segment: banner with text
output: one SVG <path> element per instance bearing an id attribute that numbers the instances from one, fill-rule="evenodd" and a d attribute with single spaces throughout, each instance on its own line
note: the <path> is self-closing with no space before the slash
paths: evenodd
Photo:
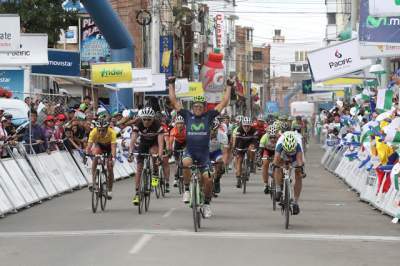
<path id="1" fill-rule="evenodd" d="M 400 0 L 369 0 L 369 13 L 374 16 L 378 17 L 391 16 L 400 16 Z"/>
<path id="2" fill-rule="evenodd" d="M 0 14 L 0 52 L 7 52 L 16 51 L 20 50 L 20 42 L 21 44 L 20 35 L 20 18 L 18 15 L 10 14 Z M 0 64 L 2 64 L 2 61 L 0 61 Z"/>
<path id="3" fill-rule="evenodd" d="M 357 71 L 361 70 L 371 65 L 371 61 L 367 59 L 365 60 L 360 59 L 359 50 L 358 51 L 359 45 L 357 39 L 346 41 L 324 48 L 309 52 L 308 55 L 308 59 L 314 82 L 319 82 L 338 77 Z"/>
<path id="4" fill-rule="evenodd" d="M 20 45 L 21 49 L 19 51 L 4 53 L 0 53 L 0 66 L 13 66 L 36 65 L 48 65 L 48 36 L 45 34 L 21 34 L 21 40 Z"/>
<path id="5" fill-rule="evenodd" d="M 0 69 L 0 87 L 5 88 L 5 89 L 13 92 L 13 98 L 17 98 L 23 100 L 24 98 L 24 70 L 20 69 Z"/>
<path id="6" fill-rule="evenodd" d="M 147 69 L 143 68 L 133 68 L 132 71 L 132 81 L 129 83 L 122 83 L 116 84 L 117 89 L 118 88 L 131 88 L 136 89 L 134 88 L 148 87 L 152 86 L 153 81 L 152 78 L 152 70 L 151 68 Z"/>
<path id="7" fill-rule="evenodd" d="M 80 77 L 80 56 L 79 52 L 60 50 L 52 49 L 48 49 L 48 61 L 49 61 L 48 65 L 42 66 L 32 66 L 32 73 L 37 74 L 51 75 L 60 76 L 73 76 Z"/>
<path id="8" fill-rule="evenodd" d="M 132 66 L 130 62 L 121 62 L 117 63 L 102 63 L 91 64 L 91 79 L 93 84 L 104 84 L 127 83 L 132 81 Z"/>

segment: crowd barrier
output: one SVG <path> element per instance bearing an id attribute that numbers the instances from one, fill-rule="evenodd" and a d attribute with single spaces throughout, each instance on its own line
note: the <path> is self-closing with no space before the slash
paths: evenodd
<path id="1" fill-rule="evenodd" d="M 49 154 L 45 153 L 36 154 L 33 152 L 27 153 L 21 143 L 14 147 L 6 147 L 8 153 L 11 158 L 0 159 L 0 216 L 3 217 L 6 213 L 15 212 L 23 208 L 29 207 L 36 203 L 41 203 L 43 200 L 47 200 L 64 193 L 73 191 L 85 187 L 91 183 L 91 161 L 89 157 L 86 164 L 83 163 L 82 157 L 78 150 L 70 152 L 65 149 L 62 150 L 58 149 Z M 127 177 L 135 173 L 136 168 L 134 163 L 128 163 L 126 156 L 119 152 L 114 167 L 114 178 L 117 180 Z"/>
<path id="2" fill-rule="evenodd" d="M 384 189 L 387 179 L 392 179 L 394 174 L 390 174 L 392 167 L 377 168 L 386 173 L 379 182 L 375 167 L 379 164 L 378 158 L 370 157 L 367 152 L 359 149 L 353 150 L 349 146 L 343 145 L 344 146 L 332 147 L 328 147 L 321 160 L 321 164 L 325 167 L 326 170 L 339 177 L 349 186 L 358 193 L 361 200 L 366 202 L 382 212 L 393 217 L 393 223 L 398 223 L 400 216 L 400 191 L 396 190 L 395 182 L 391 182 L 389 189 Z"/>

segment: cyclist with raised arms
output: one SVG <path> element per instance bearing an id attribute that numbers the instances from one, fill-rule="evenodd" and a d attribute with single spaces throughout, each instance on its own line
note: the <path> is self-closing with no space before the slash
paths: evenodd
<path id="1" fill-rule="evenodd" d="M 275 167 L 274 175 L 277 186 L 276 187 L 276 200 L 279 201 L 282 195 L 283 173 L 281 168 L 285 166 L 285 162 L 291 164 L 295 169 L 294 201 L 292 204 L 293 214 L 294 215 L 300 214 L 300 210 L 298 202 L 302 189 L 302 182 L 304 170 L 304 166 L 303 153 L 301 146 L 301 142 L 296 136 L 295 132 L 289 131 L 281 135 L 277 142 L 274 158 L 273 162 Z"/>
<path id="2" fill-rule="evenodd" d="M 272 163 L 274 157 L 276 144 L 277 140 L 279 136 L 278 131 L 275 126 L 276 125 L 270 125 L 268 129 L 268 132 L 264 134 L 260 141 L 259 147 L 262 149 L 262 162 L 263 160 L 262 169 L 262 176 L 264 184 L 264 193 L 267 194 L 270 192 L 270 188 L 268 184 L 269 177 L 269 173 L 268 172 L 270 163 Z"/>
<path id="3" fill-rule="evenodd" d="M 129 149 L 130 154 L 129 161 L 133 161 L 133 151 L 136 144 L 139 143 L 137 150 L 139 154 L 137 158 L 137 168 L 134 179 L 135 183 L 135 189 L 136 193 L 132 200 L 133 205 L 139 205 L 139 189 L 141 174 L 142 174 L 144 158 L 141 154 L 158 154 L 157 161 L 154 165 L 161 163 L 161 159 L 163 155 L 164 137 L 164 131 L 159 121 L 155 120 L 155 113 L 153 109 L 149 107 L 145 107 L 145 108 L 139 111 L 139 117 L 140 119 L 133 128 L 131 141 Z M 158 174 L 157 169 L 153 169 L 153 174 Z"/>
<path id="4" fill-rule="evenodd" d="M 219 115 L 223 108 L 227 106 L 230 100 L 231 89 L 234 84 L 234 81 L 228 80 L 224 98 L 213 110 L 206 111 L 206 100 L 204 96 L 197 96 L 193 97 L 192 108 L 192 112 L 182 108 L 181 104 L 176 98 L 174 85 L 176 80 L 173 76 L 168 79 L 169 95 L 171 104 L 178 114 L 184 118 L 187 132 L 186 144 L 186 148 L 183 161 L 183 170 L 185 190 L 183 196 L 183 200 L 185 203 L 189 203 L 190 197 L 189 189 L 191 176 L 191 170 L 190 168 L 194 162 L 201 166 L 205 166 L 200 169 L 202 173 L 202 183 L 205 196 L 204 205 L 204 216 L 207 218 L 211 217 L 212 213 L 210 206 L 210 202 L 212 197 L 212 180 L 210 176 L 208 167 L 209 163 L 209 146 L 211 126 L 215 118 Z"/>
<path id="5" fill-rule="evenodd" d="M 115 131 L 109 127 L 109 123 L 106 119 L 102 118 L 95 123 L 95 128 L 91 130 L 88 140 L 88 144 L 86 148 L 86 154 L 100 155 L 105 153 L 107 156 L 107 172 L 108 170 L 107 179 L 108 177 L 107 183 L 108 187 L 107 198 L 112 200 L 112 192 L 114 176 L 113 170 L 114 162 L 116 157 L 117 135 Z M 96 170 L 98 163 L 98 158 L 94 158 L 92 164 L 92 177 L 93 185 L 92 189 L 98 191 L 98 184 L 95 183 L 96 177 Z"/>
<path id="6" fill-rule="evenodd" d="M 256 130 L 252 126 L 252 120 L 248 117 L 244 117 L 241 124 L 233 138 L 233 144 L 236 160 L 235 164 L 236 168 L 237 188 L 241 188 L 242 184 L 241 180 L 242 168 L 242 162 L 245 154 L 247 152 L 251 167 L 254 169 L 255 150 L 257 139 Z"/>

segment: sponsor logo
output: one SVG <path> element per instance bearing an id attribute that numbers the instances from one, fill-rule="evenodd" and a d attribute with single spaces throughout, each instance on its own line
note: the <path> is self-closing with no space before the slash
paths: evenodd
<path id="1" fill-rule="evenodd" d="M 50 61 L 49 59 L 49 65 L 54 66 L 69 67 L 70 67 L 74 64 L 72 62 L 66 61 Z"/>
<path id="2" fill-rule="evenodd" d="M 7 32 L 2 32 L 4 33 L 0 33 L 0 40 L 11 40 L 12 38 L 12 34 Z"/>
<path id="3" fill-rule="evenodd" d="M 385 26 L 400 26 L 400 17 L 380 17 L 368 16 L 367 19 L 367 24 L 366 22 L 367 27 L 375 29 Z"/>
<path id="4" fill-rule="evenodd" d="M 192 124 L 191 127 L 191 131 L 198 132 L 204 130 L 205 130 L 205 126 L 203 122 L 202 122 L 198 124 Z"/>
<path id="5" fill-rule="evenodd" d="M 343 58 L 343 54 L 340 53 L 339 50 L 336 50 L 335 55 L 336 59 L 337 58 L 342 60 L 328 62 L 330 69 L 340 67 L 345 65 L 348 64 L 352 63 L 352 58 L 350 57 L 342 59 Z"/>
<path id="6" fill-rule="evenodd" d="M 118 77 L 123 75 L 123 69 L 119 68 L 116 68 L 112 69 L 102 69 L 100 72 L 101 77 Z"/>

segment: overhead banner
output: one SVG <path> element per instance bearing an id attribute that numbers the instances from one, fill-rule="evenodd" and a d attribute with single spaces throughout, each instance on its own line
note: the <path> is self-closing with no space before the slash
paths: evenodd
<path id="1" fill-rule="evenodd" d="M 369 0 L 369 13 L 374 16 L 378 17 L 391 16 L 400 16 L 400 1 L 398 0 Z"/>
<path id="2" fill-rule="evenodd" d="M 111 62 L 111 54 L 110 47 L 105 39 L 101 33 L 99 29 L 91 18 L 81 18 L 81 40 L 80 44 L 81 60 L 81 67 L 84 69 L 88 69 L 92 63 L 107 62 Z"/>
<path id="3" fill-rule="evenodd" d="M 393 57 L 400 56 L 400 43 L 397 47 L 397 45 L 360 45 L 359 50 L 361 59 L 362 58 L 368 58 L 389 57 Z"/>
<path id="4" fill-rule="evenodd" d="M 20 69 L 0 69 L 0 87 L 13 92 L 13 98 L 17 98 L 23 100 L 24 98 L 24 70 Z"/>
<path id="5" fill-rule="evenodd" d="M 132 81 L 132 67 L 130 62 L 121 62 L 117 63 L 102 63 L 104 64 L 99 63 L 91 65 L 91 78 L 93 84 L 104 84 L 127 83 Z"/>
<path id="6" fill-rule="evenodd" d="M 133 68 L 135 69 L 132 69 L 132 81 L 129 83 L 122 83 L 116 84 L 117 89 L 118 88 L 135 88 L 148 87 L 152 86 L 153 81 L 152 78 L 152 69 L 137 68 Z"/>
<path id="7" fill-rule="evenodd" d="M 152 77 L 152 84 L 151 86 L 141 87 L 136 87 L 133 89 L 135 93 L 136 92 L 165 92 L 167 88 L 166 87 L 166 77 L 164 73 L 160 73 L 162 74 L 153 74 Z"/>
<path id="8" fill-rule="evenodd" d="M 362 45 L 369 44 L 378 45 L 387 45 L 400 44 L 400 36 L 399 32 L 400 28 L 400 17 L 376 17 L 369 14 L 369 0 L 360 0 L 360 12 L 359 35 L 359 40 Z"/>
<path id="9" fill-rule="evenodd" d="M 165 73 L 167 77 L 173 75 L 173 36 L 160 36 L 160 73 Z"/>
<path id="10" fill-rule="evenodd" d="M 308 59 L 312 75 L 314 82 L 319 82 L 342 76 L 353 72 L 361 70 L 371 65 L 371 61 L 367 59 L 365 60 L 360 59 L 359 50 L 358 52 L 359 45 L 357 39 L 346 41 L 324 48 L 313 51 L 308 53 Z"/>
<path id="11" fill-rule="evenodd" d="M 20 50 L 15 52 L 0 53 L 0 66 L 13 66 L 36 65 L 48 65 L 48 36 L 45 34 L 21 34 Z"/>
<path id="12" fill-rule="evenodd" d="M 21 44 L 20 35 L 20 18 L 18 15 L 10 14 L 0 14 L 0 53 L 5 52 L 17 51 L 20 50 L 20 42 Z M 3 63 L 0 61 L 0 65 Z"/>
<path id="13" fill-rule="evenodd" d="M 60 50 L 52 49 L 48 49 L 48 61 L 49 61 L 48 65 L 42 66 L 32 66 L 32 73 L 37 74 L 49 75 L 62 76 L 71 76 L 80 77 L 80 56 L 79 52 Z"/>

